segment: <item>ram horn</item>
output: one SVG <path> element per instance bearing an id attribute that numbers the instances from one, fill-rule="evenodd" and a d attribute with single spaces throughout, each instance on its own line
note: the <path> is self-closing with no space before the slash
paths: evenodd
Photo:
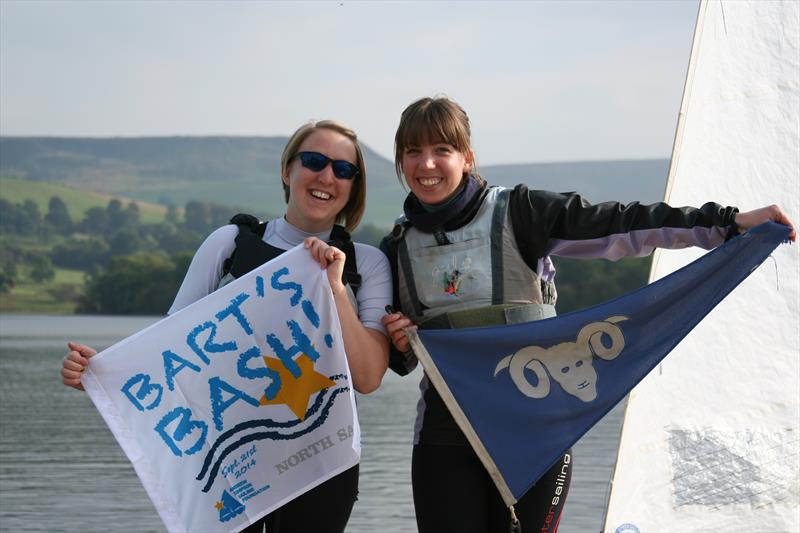
<path id="1" fill-rule="evenodd" d="M 540 360 L 546 351 L 536 346 L 528 346 L 519 350 L 515 353 L 502 359 L 498 364 L 494 373 L 495 377 L 503 369 L 508 368 L 512 380 L 519 390 L 525 395 L 532 398 L 544 398 L 549 394 L 550 388 L 549 376 Z M 538 384 L 534 386 L 528 380 L 525 375 L 526 368 L 534 372 L 538 379 Z"/>
<path id="2" fill-rule="evenodd" d="M 593 354 L 605 360 L 611 360 L 617 357 L 623 351 L 625 344 L 625 340 L 621 329 L 614 324 L 628 319 L 623 316 L 613 316 L 604 321 L 591 323 L 583 327 L 580 331 L 577 338 L 576 343 L 582 346 L 588 346 Z M 603 344 L 602 339 L 604 334 L 611 338 L 611 346 L 607 347 Z"/>

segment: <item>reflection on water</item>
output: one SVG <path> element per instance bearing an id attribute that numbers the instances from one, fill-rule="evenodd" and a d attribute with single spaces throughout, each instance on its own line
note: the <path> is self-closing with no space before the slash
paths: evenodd
<path id="1" fill-rule="evenodd" d="M 0 532 L 160 532 L 165 530 L 134 471 L 87 396 L 61 385 L 59 371 L 69 338 L 102 349 L 158 320 L 154 317 L 4 316 L 0 316 L 0 439 Z M 359 498 L 347 529 L 348 533 L 402 533 L 416 531 L 410 485 L 411 444 L 419 372 L 403 379 L 389 372 L 378 392 L 357 398 L 363 437 L 363 448 Z M 619 406 L 573 448 L 575 464 L 571 490 L 559 531 L 563 533 L 600 531 L 607 486 L 616 451 L 621 418 Z"/>

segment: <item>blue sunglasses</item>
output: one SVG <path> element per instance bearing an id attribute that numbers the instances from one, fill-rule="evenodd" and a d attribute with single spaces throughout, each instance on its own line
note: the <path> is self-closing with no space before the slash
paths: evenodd
<path id="1" fill-rule="evenodd" d="M 302 166 L 315 172 L 320 172 L 330 163 L 332 166 L 333 173 L 336 178 L 348 180 L 353 179 L 359 172 L 358 168 L 350 162 L 343 160 L 334 160 L 320 153 L 311 151 L 303 151 L 295 154 L 292 158 L 299 157 Z"/>

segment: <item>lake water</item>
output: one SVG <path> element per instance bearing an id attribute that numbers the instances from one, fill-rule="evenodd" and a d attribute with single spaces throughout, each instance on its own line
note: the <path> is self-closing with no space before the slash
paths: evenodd
<path id="1" fill-rule="evenodd" d="M 68 338 L 102 349 L 158 320 L 152 317 L 38 316 L 0 315 L 0 500 L 0 532 L 163 532 L 163 525 L 131 466 L 86 394 L 62 386 L 59 373 Z M 363 442 L 359 499 L 349 522 L 347 533 L 404 533 L 416 531 L 410 485 L 410 457 L 419 371 L 402 379 L 389 371 L 379 391 L 357 399 Z M 622 407 L 618 406 L 574 446 L 574 467 L 572 484 L 559 531 L 563 533 L 596 532 L 601 529 L 607 491 L 618 444 Z"/>

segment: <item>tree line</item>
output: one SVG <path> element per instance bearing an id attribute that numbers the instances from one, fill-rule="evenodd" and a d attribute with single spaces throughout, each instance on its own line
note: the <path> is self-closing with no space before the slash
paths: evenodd
<path id="1" fill-rule="evenodd" d="M 20 266 L 24 266 L 28 278 L 38 283 L 45 283 L 54 279 L 56 267 L 84 271 L 84 291 L 60 289 L 56 297 L 77 300 L 77 312 L 111 314 L 164 314 L 170 306 L 196 249 L 210 232 L 226 223 L 237 210 L 231 207 L 196 201 L 187 202 L 181 214 L 175 206 L 168 206 L 163 221 L 143 224 L 138 204 L 134 201 L 126 203 L 112 198 L 105 207 L 91 207 L 77 220 L 73 220 L 63 200 L 54 195 L 43 214 L 32 199 L 16 204 L 0 199 L 0 293 L 9 291 L 20 278 Z M 614 263 L 606 261 L 582 261 L 554 258 L 557 267 L 558 311 L 564 313 L 597 304 L 638 288 L 646 283 L 649 261 L 629 259 Z M 376 246 L 388 230 L 364 223 L 353 235 L 353 240 Z"/>
<path id="2" fill-rule="evenodd" d="M 9 292 L 21 279 L 23 269 L 27 278 L 37 283 L 52 282 L 58 268 L 84 271 L 84 291 L 62 290 L 58 297 L 76 299 L 78 313 L 127 314 L 164 314 L 171 304 L 195 251 L 210 232 L 227 223 L 233 215 L 247 210 L 193 200 L 187 203 L 181 213 L 174 205 L 168 206 L 163 220 L 156 223 L 142 223 L 139 205 L 134 201 L 124 203 L 118 199 L 111 199 L 106 206 L 88 208 L 80 219 L 73 220 L 65 203 L 58 195 L 49 199 L 47 211 L 43 213 L 32 199 L 15 204 L 0 197 L 0 293 Z M 353 236 L 355 240 L 375 245 L 387 231 L 365 223 Z"/>

